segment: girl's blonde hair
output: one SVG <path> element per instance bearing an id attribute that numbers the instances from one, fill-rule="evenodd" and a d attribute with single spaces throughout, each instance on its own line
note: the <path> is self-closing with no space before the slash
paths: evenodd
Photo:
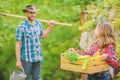
<path id="1" fill-rule="evenodd" d="M 101 48 L 102 49 L 106 47 L 110 44 L 113 44 L 115 47 L 115 35 L 114 30 L 110 23 L 106 22 L 100 22 L 102 23 L 98 23 L 96 28 L 98 29 L 98 37 L 96 41 L 99 41 L 97 43 L 100 49 Z"/>

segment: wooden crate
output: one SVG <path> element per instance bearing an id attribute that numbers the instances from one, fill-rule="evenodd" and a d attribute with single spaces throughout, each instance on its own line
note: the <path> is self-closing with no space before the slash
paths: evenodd
<path id="1" fill-rule="evenodd" d="M 109 65 L 104 61 L 99 60 L 101 61 L 96 60 L 98 61 L 91 60 L 93 59 L 91 58 L 90 60 L 87 64 L 86 69 L 83 70 L 82 68 L 83 64 L 83 62 L 79 61 L 71 61 L 67 60 L 65 56 L 62 54 L 60 56 L 60 65 L 61 69 L 66 70 L 78 72 L 82 73 L 91 74 L 92 74 L 104 71 L 108 71 L 109 69 Z"/>

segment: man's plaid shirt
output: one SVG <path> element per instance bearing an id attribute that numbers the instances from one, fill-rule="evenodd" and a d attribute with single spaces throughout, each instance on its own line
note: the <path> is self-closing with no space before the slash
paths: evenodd
<path id="1" fill-rule="evenodd" d="M 22 42 L 20 48 L 20 57 L 21 59 L 26 61 L 33 62 L 41 61 L 42 59 L 42 53 L 40 47 L 40 37 L 42 34 L 43 33 L 42 26 L 39 22 L 35 20 L 33 24 L 29 24 L 27 20 L 25 19 L 18 27 L 16 30 L 16 41 L 21 41 Z"/>

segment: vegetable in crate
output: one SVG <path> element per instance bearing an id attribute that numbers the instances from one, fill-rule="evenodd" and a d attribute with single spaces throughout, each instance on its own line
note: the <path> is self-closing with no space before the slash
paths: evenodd
<path id="1" fill-rule="evenodd" d="M 79 55 L 75 52 L 68 52 L 66 55 L 67 60 L 76 61 Z"/>
<path id="2" fill-rule="evenodd" d="M 65 57 L 66 55 L 66 59 L 72 61 L 76 61 L 79 55 L 79 51 L 80 52 L 77 48 L 69 48 L 68 50 L 63 53 L 62 53 Z"/>
<path id="3" fill-rule="evenodd" d="M 82 62 L 83 62 L 82 69 L 85 70 L 87 66 L 87 64 L 90 60 L 90 56 L 88 55 L 78 55 L 80 56 L 76 59 L 78 60 Z"/>
<path id="4" fill-rule="evenodd" d="M 100 52 L 98 50 L 92 57 L 93 60 L 96 61 L 101 61 L 100 56 Z"/>
<path id="5" fill-rule="evenodd" d="M 79 54 L 80 54 L 80 52 L 78 48 L 70 48 L 69 47 L 68 52 L 75 52 Z"/>

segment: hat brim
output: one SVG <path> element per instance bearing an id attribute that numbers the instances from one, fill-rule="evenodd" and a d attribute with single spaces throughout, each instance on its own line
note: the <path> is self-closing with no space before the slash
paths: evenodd
<path id="1" fill-rule="evenodd" d="M 31 12 L 35 12 L 39 11 L 39 9 L 33 10 L 23 9 L 23 12 L 28 12 L 26 11 Z"/>

